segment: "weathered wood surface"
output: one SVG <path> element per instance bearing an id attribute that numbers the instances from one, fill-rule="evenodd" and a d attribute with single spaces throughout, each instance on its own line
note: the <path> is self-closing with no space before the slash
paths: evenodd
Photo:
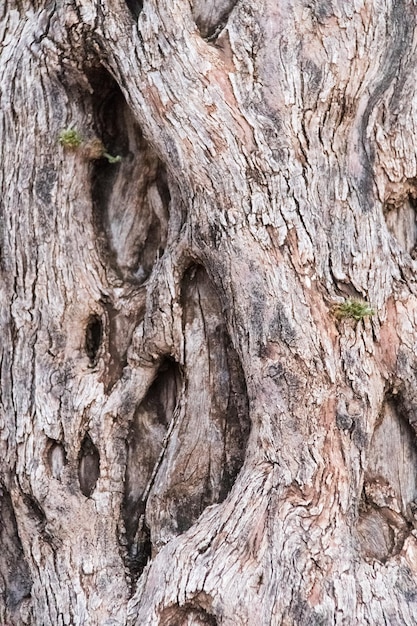
<path id="1" fill-rule="evenodd" d="M 416 241 L 417 6 L 411 0 L 256 2 L 158 0 L 70 0 L 63 2 L 5 0 L 0 8 L 1 304 L 0 487 L 0 623 L 10 625 L 280 625 L 417 623 L 416 444 L 416 340 L 417 336 Z M 373 304 L 375 315 L 359 320 L 337 318 L 335 306 L 357 296 Z M 73 150 L 60 144 L 59 134 L 70 127 L 81 133 L 82 145 Z M 91 157 L 98 138 L 118 163 Z"/>

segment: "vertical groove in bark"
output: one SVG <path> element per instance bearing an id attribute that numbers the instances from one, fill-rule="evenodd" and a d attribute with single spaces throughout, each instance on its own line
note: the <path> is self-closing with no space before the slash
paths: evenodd
<path id="1" fill-rule="evenodd" d="M 95 128 L 107 152 L 113 157 L 121 156 L 121 163 L 109 163 L 106 158 L 94 159 L 92 167 L 92 195 L 97 232 L 106 261 L 110 262 L 123 279 L 141 283 L 148 278 L 155 262 L 163 253 L 166 245 L 168 218 L 168 208 L 170 197 L 165 168 L 143 137 L 141 130 L 130 111 L 116 82 L 101 68 L 89 71 L 89 81 L 93 90 L 92 103 Z"/>
<path id="2" fill-rule="evenodd" d="M 136 414 L 129 435 L 124 514 L 129 565 L 134 574 L 140 573 L 147 559 L 150 546 L 154 555 L 170 538 L 186 531 L 197 519 L 208 505 L 223 501 L 230 491 L 243 464 L 249 432 L 248 401 L 242 369 L 227 333 L 219 301 L 204 269 L 200 267 L 193 267 L 187 271 L 183 279 L 182 292 L 184 359 L 181 375 L 178 366 L 169 361 L 163 366 Z"/>
<path id="3" fill-rule="evenodd" d="M 159 468 L 160 456 L 164 449 L 165 441 L 177 404 L 182 384 L 182 377 L 178 365 L 168 358 L 161 367 L 145 398 L 136 412 L 130 427 L 127 440 L 128 449 L 125 482 L 125 493 L 123 505 L 123 517 L 125 526 L 127 549 L 127 563 L 133 576 L 137 577 L 142 571 L 151 555 L 151 535 L 145 519 L 145 510 L 150 488 L 155 477 L 155 473 Z"/>
<path id="4" fill-rule="evenodd" d="M 238 357 L 231 344 L 226 329 L 219 300 L 204 269 L 200 267 L 193 267 L 185 274 L 182 287 L 184 350 L 183 363 L 184 386 L 173 429 L 166 444 L 166 449 L 150 492 L 146 508 L 146 518 L 150 529 L 154 548 L 158 550 L 173 537 L 186 531 L 197 519 L 208 505 L 222 501 L 228 494 L 244 461 L 249 429 L 248 404 L 245 383 Z"/>

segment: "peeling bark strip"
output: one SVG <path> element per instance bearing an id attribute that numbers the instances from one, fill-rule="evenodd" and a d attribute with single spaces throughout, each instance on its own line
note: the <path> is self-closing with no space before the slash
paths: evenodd
<path id="1" fill-rule="evenodd" d="M 139 626 L 174 625 L 275 626 L 417 624 L 416 341 L 417 332 L 416 233 L 417 5 L 411 0 L 232 1 L 226 0 L 70 0 L 66 3 L 4 0 L 0 8 L 0 275 L 0 623 L 9 626 Z"/>

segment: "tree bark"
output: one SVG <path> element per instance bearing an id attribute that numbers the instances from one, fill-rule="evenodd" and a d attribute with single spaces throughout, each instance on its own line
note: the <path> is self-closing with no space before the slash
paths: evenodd
<path id="1" fill-rule="evenodd" d="M 407 624 L 417 624 L 417 430 L 416 351 L 417 324 L 416 241 L 417 6 L 413 0 L 297 1 L 169 0 L 4 0 L 0 13 L 1 295 L 0 496 L 0 623 L 9 625 L 218 625 Z"/>

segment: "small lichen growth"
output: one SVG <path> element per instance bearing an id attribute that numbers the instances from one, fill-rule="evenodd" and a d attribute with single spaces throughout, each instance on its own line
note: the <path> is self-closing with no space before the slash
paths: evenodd
<path id="1" fill-rule="evenodd" d="M 113 156 L 108 153 L 101 139 L 96 137 L 84 142 L 82 137 L 78 131 L 72 128 L 68 128 L 60 132 L 59 137 L 59 143 L 66 149 L 74 150 L 82 146 L 82 152 L 85 157 L 90 160 L 97 160 L 103 158 L 107 159 L 108 162 L 112 164 L 118 163 L 122 160 L 121 156 Z"/>
<path id="2" fill-rule="evenodd" d="M 335 306 L 334 311 L 335 316 L 339 319 L 348 318 L 354 319 L 355 321 L 359 321 L 366 317 L 374 315 L 375 313 L 374 309 L 367 302 L 357 299 L 353 299 L 349 298 L 342 303 Z"/>
<path id="3" fill-rule="evenodd" d="M 82 138 L 78 131 L 72 128 L 68 128 L 60 132 L 59 137 L 59 143 L 65 148 L 74 150 L 80 146 L 82 142 Z"/>

